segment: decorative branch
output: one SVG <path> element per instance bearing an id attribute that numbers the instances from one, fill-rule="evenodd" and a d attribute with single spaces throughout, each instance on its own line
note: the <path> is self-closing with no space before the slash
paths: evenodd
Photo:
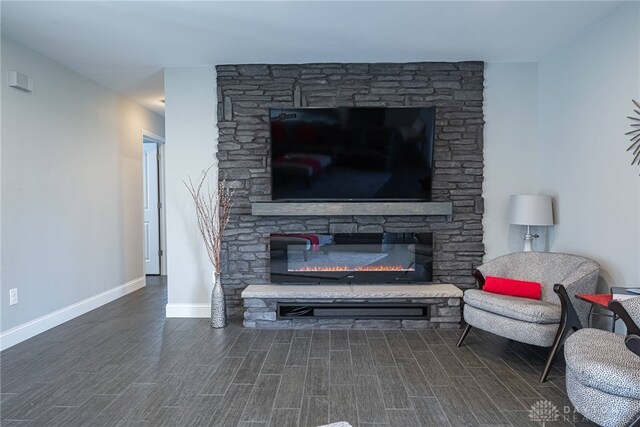
<path id="1" fill-rule="evenodd" d="M 183 180 L 184 185 L 186 186 L 193 200 L 196 209 L 197 225 L 203 239 L 208 256 L 216 273 L 221 273 L 221 254 L 222 238 L 230 217 L 233 191 L 227 184 L 225 180 L 218 182 L 217 189 L 212 190 L 207 179 L 208 174 L 215 165 L 211 165 L 203 172 L 200 180 L 195 185 L 190 176 L 187 182 Z"/>

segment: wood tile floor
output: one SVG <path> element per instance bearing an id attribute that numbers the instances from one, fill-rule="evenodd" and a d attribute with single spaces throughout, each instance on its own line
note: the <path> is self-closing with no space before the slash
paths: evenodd
<path id="1" fill-rule="evenodd" d="M 206 319 L 165 319 L 166 287 L 162 280 L 151 280 L 149 286 L 11 348 L 1 354 L 1 425 L 66 426 L 181 426 L 200 425 L 256 427 L 316 426 L 345 419 L 355 426 L 542 426 L 529 418 L 529 408 L 538 401 L 548 400 L 558 408 L 561 417 L 546 426 L 592 425 L 573 412 L 565 392 L 562 360 L 544 385 L 537 382 L 546 351 L 482 333 L 471 333 L 462 349 L 454 346 L 460 331 L 442 330 L 399 331 L 395 330 L 251 330 L 234 323 L 222 330 L 211 330 Z"/>

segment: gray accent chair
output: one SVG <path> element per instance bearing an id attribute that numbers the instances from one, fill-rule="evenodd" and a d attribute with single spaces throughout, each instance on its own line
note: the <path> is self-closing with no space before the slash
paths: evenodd
<path id="1" fill-rule="evenodd" d="M 640 331 L 640 297 L 619 302 L 614 300 L 609 304 L 609 308 L 621 317 L 625 323 L 629 336 L 626 340 L 629 349 L 625 345 L 625 337 L 608 331 L 593 329 L 581 329 L 566 340 L 564 352 L 566 361 L 566 385 L 569 398 L 576 410 L 590 420 L 605 427 L 640 426 L 640 355 L 634 354 L 632 342 L 636 341 Z"/>
<path id="2" fill-rule="evenodd" d="M 520 252 L 502 256 L 481 265 L 473 273 L 478 283 L 478 289 L 469 289 L 464 292 L 464 319 L 467 324 L 457 344 L 459 348 L 472 326 L 506 338 L 529 344 L 552 348 L 541 376 L 540 383 L 545 381 L 559 350 L 570 331 L 579 329 L 588 323 L 590 304 L 575 298 L 576 293 L 595 293 L 600 267 L 595 261 L 580 256 L 558 253 L 528 252 Z M 538 282 L 542 285 L 541 300 L 536 300 L 496 294 L 482 291 L 486 276 L 491 276 Z"/>

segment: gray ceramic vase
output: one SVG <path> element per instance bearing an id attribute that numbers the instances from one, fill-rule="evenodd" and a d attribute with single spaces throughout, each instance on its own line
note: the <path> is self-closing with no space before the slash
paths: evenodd
<path id="1" fill-rule="evenodd" d="M 220 273 L 214 272 L 213 275 L 213 287 L 211 297 L 211 324 L 212 328 L 224 328 L 227 324 L 227 319 L 225 297 L 220 278 L 221 277 Z"/>

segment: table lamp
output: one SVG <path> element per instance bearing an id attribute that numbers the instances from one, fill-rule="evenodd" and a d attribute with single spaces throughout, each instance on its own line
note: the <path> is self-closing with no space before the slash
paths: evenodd
<path id="1" fill-rule="evenodd" d="M 537 195 L 511 195 L 509 204 L 510 210 L 510 223 L 517 225 L 527 225 L 527 231 L 524 237 L 524 252 L 528 252 L 532 251 L 532 244 L 534 239 L 540 236 L 536 234 L 531 234 L 530 226 L 550 226 L 554 224 L 553 220 L 552 201 L 551 196 Z"/>

